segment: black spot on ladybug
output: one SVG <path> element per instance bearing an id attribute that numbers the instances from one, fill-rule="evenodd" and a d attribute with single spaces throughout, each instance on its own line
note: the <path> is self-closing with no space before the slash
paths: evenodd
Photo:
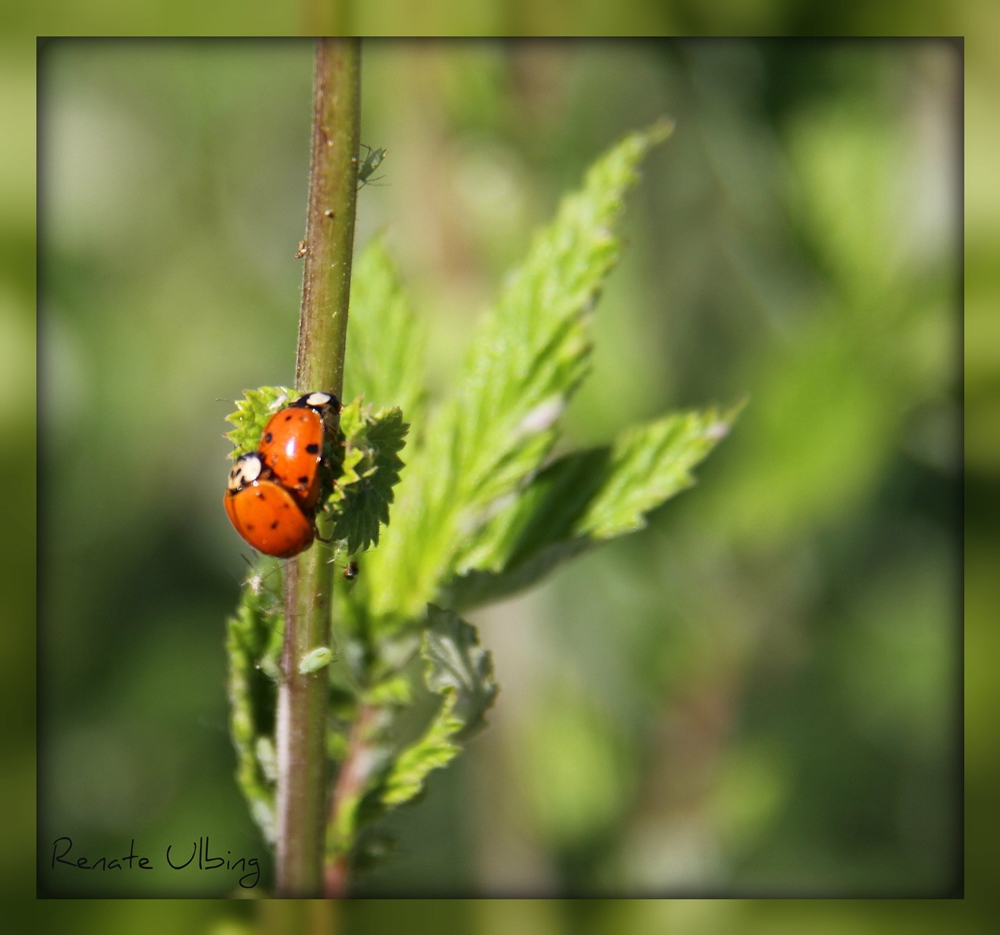
<path id="1" fill-rule="evenodd" d="M 306 448 L 306 450 L 309 454 L 318 455 L 319 451 L 319 444 L 309 444 Z"/>
<path id="2" fill-rule="evenodd" d="M 266 433 L 265 432 L 264 438 L 263 440 L 268 443 L 272 442 L 273 438 L 273 434 L 270 432 Z"/>

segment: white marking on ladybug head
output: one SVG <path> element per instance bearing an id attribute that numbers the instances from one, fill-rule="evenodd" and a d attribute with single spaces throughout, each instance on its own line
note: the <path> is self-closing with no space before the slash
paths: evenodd
<path id="1" fill-rule="evenodd" d="M 315 409 L 321 409 L 331 405 L 333 398 L 330 394 L 324 392 L 316 391 L 303 396 L 299 401 L 301 404 Z"/>
<path id="2" fill-rule="evenodd" d="M 231 470 L 228 481 L 228 488 L 230 492 L 235 492 L 258 480 L 263 470 L 263 464 L 258 454 L 254 452 L 242 455 L 236 462 Z"/>

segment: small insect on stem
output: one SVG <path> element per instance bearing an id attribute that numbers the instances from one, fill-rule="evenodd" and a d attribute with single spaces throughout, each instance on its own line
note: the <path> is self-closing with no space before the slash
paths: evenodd
<path id="1" fill-rule="evenodd" d="M 366 144 L 361 144 L 367 152 L 358 169 L 358 189 L 360 190 L 364 185 L 378 180 L 382 178 L 381 176 L 373 177 L 373 173 L 378 169 L 384 159 L 387 155 L 387 150 L 382 148 L 377 149 L 373 149 Z"/>
<path id="2" fill-rule="evenodd" d="M 305 675 L 313 673 L 328 665 L 333 660 L 334 656 L 333 652 L 329 647 L 323 646 L 312 649 L 304 655 L 299 664 L 298 669 L 300 675 Z"/>

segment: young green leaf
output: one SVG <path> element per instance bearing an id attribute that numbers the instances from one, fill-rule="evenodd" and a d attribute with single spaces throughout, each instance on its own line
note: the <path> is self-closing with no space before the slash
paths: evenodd
<path id="1" fill-rule="evenodd" d="M 424 678 L 427 688 L 441 698 L 440 707 L 419 738 L 401 751 L 382 780 L 378 795 L 384 807 L 394 807 L 412 799 L 422 791 L 429 773 L 445 766 L 460 752 L 462 743 L 485 725 L 484 714 L 496 698 L 499 689 L 494 681 L 490 654 L 480 647 L 475 629 L 451 611 L 432 606 L 428 610 L 428 627 L 424 634 L 421 652 L 425 665 Z"/>
<path id="2" fill-rule="evenodd" d="M 278 660 L 280 656 L 283 621 L 280 598 L 267 582 L 275 579 L 280 582 L 280 567 L 275 559 L 261 558 L 245 585 L 237 615 L 227 621 L 228 691 L 230 706 L 230 729 L 237 756 L 237 781 L 266 840 L 275 841 L 274 806 L 273 734 L 277 694 Z"/>
<path id="3" fill-rule="evenodd" d="M 343 458 L 337 483 L 329 502 L 334 517 L 332 539 L 345 541 L 346 553 L 352 554 L 378 544 L 380 524 L 387 525 L 389 521 L 389 506 L 394 497 L 393 487 L 398 483 L 403 463 L 398 454 L 405 444 L 405 436 L 409 427 L 398 407 L 383 409 L 372 415 L 372 406 L 362 406 L 360 397 L 341 410 L 340 425 L 342 436 Z"/>
<path id="4" fill-rule="evenodd" d="M 558 421 L 566 402 L 590 368 L 592 313 L 604 282 L 618 261 L 620 242 L 614 231 L 623 209 L 624 194 L 638 181 L 637 166 L 650 147 L 665 138 L 670 129 L 661 124 L 651 130 L 628 136 L 588 170 L 582 190 L 565 198 L 552 225 L 537 234 L 525 263 L 507 280 L 493 314 L 488 317 L 467 361 L 465 380 L 450 420 L 456 443 L 452 453 L 470 506 L 486 504 L 513 489 L 540 464 L 557 435 Z"/>
<path id="5" fill-rule="evenodd" d="M 694 483 L 692 471 L 726 435 L 740 407 L 721 413 L 715 409 L 675 414 L 624 431 L 612 445 L 564 455 L 539 473 L 518 497 L 509 499 L 493 518 L 470 541 L 457 566 L 458 576 L 445 591 L 450 605 L 464 609 L 507 596 L 536 582 L 557 563 L 610 539 L 644 527 L 649 512 Z"/>
<path id="6" fill-rule="evenodd" d="M 484 715 L 495 700 L 499 690 L 494 680 L 491 654 L 480 646 L 476 630 L 452 611 L 429 605 L 428 610 L 428 626 L 424 634 L 421 652 L 426 664 L 425 679 L 428 689 L 446 698 L 454 697 L 455 702 L 449 716 L 458 721 L 461 726 L 452 734 L 456 740 L 466 740 L 485 725 Z"/>
<path id="7" fill-rule="evenodd" d="M 462 722 L 451 714 L 456 702 L 456 697 L 453 693 L 444 698 L 441 708 L 419 741 L 406 748 L 397 756 L 382 783 L 378 792 L 380 802 L 389 810 L 415 798 L 423 791 L 427 776 L 431 771 L 445 767 L 462 749 L 455 741 L 455 735 L 461 730 Z"/>
<path id="8" fill-rule="evenodd" d="M 348 343 L 350 351 L 345 360 L 345 393 L 347 397 L 363 391 L 367 400 L 375 406 L 397 405 L 415 425 L 423 423 L 424 367 L 426 338 L 420 321 L 414 314 L 403 292 L 396 269 L 381 238 L 375 238 L 360 254 L 353 264 Z"/>
<path id="9" fill-rule="evenodd" d="M 597 161 L 587 174 L 582 190 L 564 199 L 554 222 L 535 238 L 525 264 L 510 277 L 493 312 L 487 317 L 470 353 L 458 392 L 430 423 L 427 446 L 413 450 L 393 529 L 376 556 L 380 587 L 372 609 L 388 629 L 418 619 L 443 582 L 450 577 L 467 540 L 488 521 L 499 500 L 517 491 L 540 467 L 556 438 L 560 414 L 589 367 L 593 308 L 604 281 L 618 259 L 619 241 L 615 234 L 625 192 L 636 182 L 638 163 L 650 147 L 669 134 L 669 126 L 661 124 L 646 132 L 630 135 Z"/>
<path id="10" fill-rule="evenodd" d="M 388 811 L 417 797 L 424 789 L 428 773 L 445 766 L 460 752 L 462 743 L 484 725 L 484 713 L 493 702 L 498 690 L 493 678 L 490 655 L 479 646 L 475 630 L 450 611 L 428 607 L 429 626 L 422 638 L 420 653 L 423 664 L 422 700 L 415 708 L 410 690 L 399 684 L 401 675 L 387 681 L 388 691 L 370 690 L 360 708 L 346 756 L 342 759 L 334 797 L 334 819 L 330 828 L 330 853 L 344 854 L 352 847 L 363 827 L 371 825 Z M 414 723 L 414 711 L 422 711 L 437 696 L 429 717 Z"/>

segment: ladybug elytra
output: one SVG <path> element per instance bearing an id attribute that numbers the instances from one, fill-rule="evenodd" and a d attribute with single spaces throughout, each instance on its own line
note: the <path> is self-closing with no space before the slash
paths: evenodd
<path id="1" fill-rule="evenodd" d="M 324 442 L 327 416 L 339 412 L 340 406 L 336 396 L 321 392 L 314 392 L 303 396 L 271 417 L 263 429 L 258 452 L 274 480 L 289 490 L 303 510 L 313 509 L 318 499 L 322 483 L 319 470 L 324 458 Z"/>

